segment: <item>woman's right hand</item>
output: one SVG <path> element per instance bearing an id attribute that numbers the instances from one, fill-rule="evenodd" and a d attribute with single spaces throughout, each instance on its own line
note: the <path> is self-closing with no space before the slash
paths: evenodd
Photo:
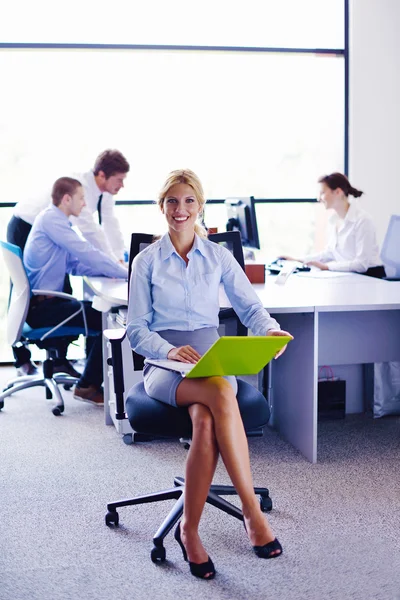
<path id="1" fill-rule="evenodd" d="M 170 350 L 167 356 L 168 359 L 182 362 L 187 363 L 197 363 L 201 356 L 196 350 L 189 345 L 184 345 L 186 346 L 177 347 Z"/>
<path id="2" fill-rule="evenodd" d="M 290 256 L 286 255 L 282 255 L 278 257 L 280 258 L 278 259 L 291 261 L 304 262 L 300 259 L 294 258 Z"/>

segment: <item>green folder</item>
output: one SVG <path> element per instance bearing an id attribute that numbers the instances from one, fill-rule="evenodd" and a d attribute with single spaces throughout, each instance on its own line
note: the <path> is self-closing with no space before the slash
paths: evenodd
<path id="1" fill-rule="evenodd" d="M 196 364 L 189 364 L 171 360 L 146 359 L 145 363 L 165 369 L 180 372 L 182 377 L 193 378 L 234 375 L 253 375 L 259 373 L 262 369 L 292 338 L 288 336 L 222 336 L 212 345 Z"/>

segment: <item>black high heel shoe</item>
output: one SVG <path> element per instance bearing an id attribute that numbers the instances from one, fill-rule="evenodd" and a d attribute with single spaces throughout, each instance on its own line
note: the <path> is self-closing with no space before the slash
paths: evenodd
<path id="1" fill-rule="evenodd" d="M 265 559 L 276 558 L 282 555 L 283 551 L 282 547 L 278 539 L 275 537 L 272 541 L 261 546 L 252 546 L 253 550 L 258 557 Z M 247 535 L 247 528 L 245 523 L 243 520 L 244 527 Z M 278 551 L 278 553 L 275 552 Z"/>
<path id="2" fill-rule="evenodd" d="M 180 528 L 180 521 L 176 528 L 174 535 L 175 539 L 180 546 L 182 551 L 184 560 L 189 562 L 190 571 L 193 576 L 203 579 L 207 580 L 211 580 L 215 577 L 216 571 L 213 562 L 209 556 L 207 561 L 203 563 L 196 563 L 188 561 L 187 553 L 184 545 L 181 539 Z M 207 576 L 207 574 L 211 574 Z"/>

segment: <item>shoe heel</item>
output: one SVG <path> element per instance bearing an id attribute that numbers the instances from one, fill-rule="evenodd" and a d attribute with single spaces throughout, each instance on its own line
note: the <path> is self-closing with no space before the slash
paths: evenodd
<path id="1" fill-rule="evenodd" d="M 182 551 L 183 557 L 186 562 L 188 561 L 187 554 L 186 550 L 183 544 L 181 539 L 180 528 L 180 522 L 179 522 L 175 530 L 175 531 L 174 535 L 175 539 L 180 546 Z"/>
<path id="2" fill-rule="evenodd" d="M 210 580 L 214 578 L 216 573 L 215 567 L 210 557 L 208 559 L 205 563 L 201 563 L 199 564 L 188 561 L 187 553 L 181 539 L 180 528 L 180 521 L 175 530 L 174 536 L 181 548 L 184 560 L 189 563 L 190 572 L 194 576 L 201 579 Z M 206 576 L 207 574 L 211 574 L 207 577 Z"/>

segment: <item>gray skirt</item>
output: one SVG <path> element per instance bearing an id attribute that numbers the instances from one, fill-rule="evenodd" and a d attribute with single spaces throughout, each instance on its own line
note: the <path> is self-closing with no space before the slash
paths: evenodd
<path id="1" fill-rule="evenodd" d="M 144 387 L 146 392 L 149 396 L 172 406 L 177 406 L 176 401 L 176 391 L 179 385 L 183 380 L 182 376 L 177 372 L 169 371 L 150 365 L 145 364 L 143 372 Z M 199 354 L 203 355 L 219 337 L 218 332 L 216 328 L 204 328 L 193 331 L 188 331 L 166 330 L 157 332 L 161 337 L 176 347 L 187 345 L 192 346 Z M 226 376 L 225 378 L 231 385 L 235 393 L 237 393 L 237 382 L 235 376 Z"/>

